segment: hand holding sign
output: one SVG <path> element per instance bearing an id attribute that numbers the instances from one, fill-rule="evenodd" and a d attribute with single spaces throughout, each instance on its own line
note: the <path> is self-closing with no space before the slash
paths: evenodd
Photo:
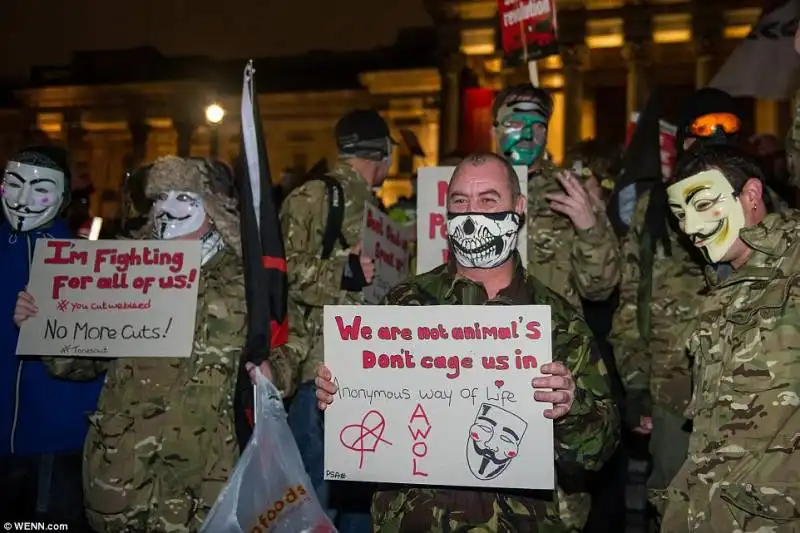
<path id="1" fill-rule="evenodd" d="M 361 241 L 352 248 L 352 253 L 359 256 L 359 262 L 367 284 L 372 283 L 375 272 L 374 260 L 363 251 Z"/>
<path id="2" fill-rule="evenodd" d="M 569 413 L 574 399 L 575 387 L 574 381 L 570 370 L 565 367 L 562 362 L 553 362 L 542 366 L 541 371 L 544 374 L 549 374 L 553 377 L 547 377 L 533 378 L 531 385 L 536 389 L 553 389 L 553 392 L 548 392 L 537 390 L 534 394 L 534 400 L 541 402 L 553 403 L 553 409 L 545 409 L 544 414 L 545 418 L 556 419 L 561 418 L 565 416 Z"/>
<path id="3" fill-rule="evenodd" d="M 15 306 L 13 317 L 14 322 L 17 327 L 20 328 L 23 322 L 29 318 L 36 316 L 38 312 L 38 308 L 36 305 L 34 297 L 26 291 L 21 291 L 18 295 L 18 299 Z"/>

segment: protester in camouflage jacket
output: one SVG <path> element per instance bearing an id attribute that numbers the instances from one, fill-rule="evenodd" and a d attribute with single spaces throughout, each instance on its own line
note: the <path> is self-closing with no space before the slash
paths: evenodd
<path id="1" fill-rule="evenodd" d="M 300 452 L 312 483 L 323 506 L 334 517 L 335 509 L 346 505 L 332 502 L 330 484 L 324 481 L 322 417 L 317 409 L 313 382 L 316 370 L 323 359 L 323 307 L 327 305 L 363 303 L 363 288 L 372 282 L 374 273 L 373 250 L 361 250 L 366 204 L 378 205 L 371 188 L 380 185 L 388 173 L 393 144 L 387 124 L 375 110 L 355 110 L 340 118 L 335 129 L 341 159 L 324 179 L 339 184 L 343 198 L 323 180 L 310 180 L 295 190 L 284 200 L 280 214 L 287 262 L 289 335 L 287 344 L 278 349 L 291 364 L 273 375 L 284 392 L 296 391 L 290 405 L 288 422 L 298 443 Z M 369 530 L 368 496 L 353 496 L 354 502 L 348 501 L 346 507 L 352 510 L 344 520 L 357 525 L 342 533 L 361 533 Z M 344 207 L 341 225 L 329 257 L 324 257 L 325 234 L 335 221 L 329 218 L 331 202 Z"/>
<path id="2" fill-rule="evenodd" d="M 638 200 L 629 231 L 623 242 L 624 267 L 620 289 L 620 300 L 609 339 L 613 346 L 617 367 L 626 391 L 626 412 L 629 425 L 635 431 L 650 435 L 650 449 L 653 465 L 649 486 L 656 489 L 665 489 L 685 460 L 691 426 L 684 415 L 691 396 L 691 362 L 684 347 L 700 309 L 706 287 L 702 257 L 675 225 L 667 224 L 664 230 L 669 241 L 667 251 L 662 238 L 653 236 L 654 228 L 646 228 L 646 215 L 651 196 L 649 190 Z M 788 208 L 773 191 L 768 190 L 768 211 L 783 212 Z M 647 249 L 653 244 L 652 239 L 656 239 L 654 255 L 646 261 Z M 752 167 L 749 172 L 760 176 L 760 167 Z M 650 271 L 649 280 L 645 271 Z"/>
<path id="3" fill-rule="evenodd" d="M 99 533 L 196 532 L 224 486 L 239 454 L 234 431 L 233 396 L 239 356 L 245 342 L 246 314 L 244 283 L 233 183 L 225 183 L 209 163 L 170 156 L 157 161 L 148 172 L 147 195 L 155 201 L 151 215 L 152 239 L 197 239 L 202 241 L 202 265 L 199 283 L 194 346 L 190 357 L 178 359 L 121 358 L 110 362 L 53 357 L 48 364 L 55 376 L 85 381 L 107 367 L 107 378 L 84 447 L 84 489 L 88 518 L 93 529 Z M 201 225 L 193 230 L 199 218 Z"/>
<path id="4" fill-rule="evenodd" d="M 697 316 L 705 286 L 701 261 L 685 239 L 670 226 L 666 227 L 666 236 L 669 240 L 669 251 L 659 239 L 655 244 L 655 251 L 649 262 L 644 261 L 653 237 L 645 224 L 645 215 L 651 194 L 647 191 L 639 200 L 623 245 L 624 264 L 618 305 L 609 339 L 613 347 L 618 371 L 626 391 L 626 417 L 631 428 L 646 434 L 652 431 L 650 443 L 653 467 L 649 485 L 654 488 L 665 488 L 685 460 L 690 428 L 683 414 L 691 396 L 691 378 L 690 361 L 685 349 L 685 342 Z"/>
<path id="5" fill-rule="evenodd" d="M 314 373 L 323 356 L 322 329 L 323 305 L 363 303 L 362 292 L 342 290 L 342 276 L 352 251 L 362 240 L 365 204 L 377 205 L 377 201 L 365 179 L 345 161 L 339 161 L 328 174 L 342 186 L 345 207 L 341 233 L 349 248 L 343 248 L 338 240 L 330 258 L 321 258 L 323 238 L 328 218 L 328 198 L 325 181 L 312 179 L 293 191 L 284 201 L 280 214 L 286 253 L 289 284 L 289 341 L 283 350 L 291 354 L 293 365 L 292 373 L 278 379 L 283 390 L 293 390 L 297 385 L 297 378 L 302 383 L 313 381 Z"/>
<path id="6" fill-rule="evenodd" d="M 532 275 L 563 296 L 577 309 L 581 309 L 581 298 L 601 302 L 609 297 L 620 280 L 621 263 L 619 245 L 610 223 L 601 207 L 595 206 L 585 189 L 572 173 L 563 171 L 554 165 L 546 156 L 547 125 L 552 111 L 552 100 L 544 90 L 526 84 L 507 88 L 496 97 L 493 108 L 494 134 L 498 152 L 515 165 L 529 166 L 527 225 L 528 269 Z"/>
<path id="7" fill-rule="evenodd" d="M 567 301 L 526 272 L 515 250 L 506 263 L 511 284 L 492 286 L 487 282 L 479 283 L 458 272 L 458 252 L 451 253 L 451 262 L 393 288 L 384 301 L 390 305 L 549 305 L 552 313 L 553 360 L 568 370 L 575 388 L 574 401 L 565 415 L 554 422 L 555 453 L 558 490 L 544 496 L 528 492 L 449 488 L 411 487 L 379 491 L 374 498 L 372 512 L 375 531 L 379 533 L 442 533 L 448 531 L 472 531 L 484 533 L 546 533 L 579 532 L 589 508 L 572 508 L 566 501 L 571 492 L 584 492 L 585 472 L 599 470 L 615 449 L 619 438 L 618 418 L 610 394 L 607 371 L 592 340 L 591 333 L 579 314 Z M 480 197 L 483 192 L 471 190 L 465 183 L 475 176 L 481 179 L 480 185 L 499 192 L 503 179 L 508 183 L 518 183 L 513 169 L 495 156 L 468 156 L 457 169 L 451 181 L 448 197 L 450 224 L 455 224 L 455 205 L 468 212 L 468 218 L 487 209 L 478 198 L 471 198 L 468 205 L 463 205 L 460 196 L 467 194 Z M 318 397 L 323 404 L 333 402 L 330 373 L 323 366 L 318 372 Z M 477 167 L 459 177 L 459 171 L 470 165 Z M 517 193 L 520 211 L 524 210 L 524 200 Z M 494 267 L 477 267 L 485 272 Z M 505 176 L 496 174 L 505 167 Z"/>
<path id="8" fill-rule="evenodd" d="M 761 180 L 745 170 L 755 164 L 730 147 L 710 146 L 700 151 L 680 170 L 668 191 L 670 206 L 682 229 L 712 264 L 729 263 L 729 270 L 707 268 L 710 291 L 687 346 L 693 361 L 694 386 L 688 414 L 694 420 L 688 459 L 663 497 L 667 504 L 661 530 L 665 533 L 700 532 L 795 532 L 800 528 L 800 456 L 798 445 L 800 422 L 800 333 L 800 213 L 794 211 L 781 214 L 767 214 Z"/>

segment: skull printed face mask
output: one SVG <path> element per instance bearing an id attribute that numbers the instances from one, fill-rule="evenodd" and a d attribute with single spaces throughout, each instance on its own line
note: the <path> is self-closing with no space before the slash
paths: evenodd
<path id="1" fill-rule="evenodd" d="M 488 269 L 501 265 L 508 259 L 516 248 L 519 233 L 521 226 L 521 215 L 511 211 L 493 213 L 448 213 L 447 231 L 450 244 L 456 260 L 462 267 Z"/>
<path id="2" fill-rule="evenodd" d="M 467 458 L 469 467 L 474 477 L 480 480 L 490 480 L 498 477 L 510 464 L 519 453 L 519 448 L 527 428 L 527 423 L 517 415 L 495 405 L 484 403 L 480 407 L 473 423 L 469 430 L 469 436 L 467 444 Z"/>
<path id="3" fill-rule="evenodd" d="M 200 196 L 194 193 L 183 191 L 171 191 L 160 195 L 153 205 L 153 227 L 154 237 L 161 240 L 169 240 L 190 234 L 201 228 L 206 218 L 206 213 L 203 202 Z"/>
<path id="4" fill-rule="evenodd" d="M 19 232 L 25 232 L 44 226 L 57 216 L 63 205 L 65 198 L 65 174 L 57 170 L 10 161 L 6 167 L 0 187 L 3 213 L 13 229 Z"/>

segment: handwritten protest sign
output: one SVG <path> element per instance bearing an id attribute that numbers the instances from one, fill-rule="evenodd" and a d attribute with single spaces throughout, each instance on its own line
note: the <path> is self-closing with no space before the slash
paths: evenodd
<path id="1" fill-rule="evenodd" d="M 35 299 L 39 310 L 38 315 L 23 322 L 17 348 L 18 355 L 88 357 L 190 357 L 194 337 L 195 314 L 200 266 L 200 241 L 135 241 L 39 240 L 36 246 L 28 289 Z"/>
<path id="2" fill-rule="evenodd" d="M 385 294 L 396 285 L 405 280 L 408 276 L 409 265 L 406 240 L 403 236 L 403 229 L 375 206 L 366 202 L 364 222 L 365 226 L 362 244 L 362 250 L 375 260 L 375 275 L 372 283 L 364 289 L 364 297 L 366 302 L 372 304 L 379 303 Z"/>
<path id="3" fill-rule="evenodd" d="M 447 211 L 446 206 L 447 188 L 455 167 L 427 167 L 418 169 L 418 200 L 416 273 L 421 274 L 429 271 L 447 262 L 448 255 L 447 230 Z M 526 226 L 523 227 L 518 240 L 518 250 L 525 265 L 527 262 L 527 247 Z M 527 188 L 527 168 L 518 165 L 515 169 L 519 177 L 521 189 L 524 195 Z"/>
<path id="4" fill-rule="evenodd" d="M 550 308 L 546 306 L 442 306 L 413 307 L 387 306 L 324 306 L 324 361 L 331 371 L 339 390 L 325 417 L 325 477 L 329 479 L 428 485 L 552 489 L 554 485 L 554 450 L 552 421 L 543 417 L 544 409 L 552 406 L 534 401 L 531 379 L 540 375 L 540 365 L 551 361 Z"/>

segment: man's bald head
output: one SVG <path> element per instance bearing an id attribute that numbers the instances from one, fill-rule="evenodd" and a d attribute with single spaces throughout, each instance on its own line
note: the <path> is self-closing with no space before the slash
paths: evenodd
<path id="1" fill-rule="evenodd" d="M 499 166 L 498 172 L 500 172 L 506 177 L 508 184 L 512 201 L 515 203 L 521 195 L 521 190 L 518 177 L 512 165 L 504 158 L 492 153 L 478 153 L 468 155 L 455 168 L 450 184 L 451 188 L 457 177 L 462 176 L 466 173 L 472 173 L 479 167 L 486 165 L 495 166 Z"/>
<path id="2" fill-rule="evenodd" d="M 448 187 L 448 211 L 455 213 L 462 212 L 499 212 L 513 210 L 523 215 L 525 201 L 522 195 L 518 176 L 511 165 L 503 158 L 495 154 L 487 153 L 485 154 L 473 154 L 466 157 L 456 167 Z"/>

